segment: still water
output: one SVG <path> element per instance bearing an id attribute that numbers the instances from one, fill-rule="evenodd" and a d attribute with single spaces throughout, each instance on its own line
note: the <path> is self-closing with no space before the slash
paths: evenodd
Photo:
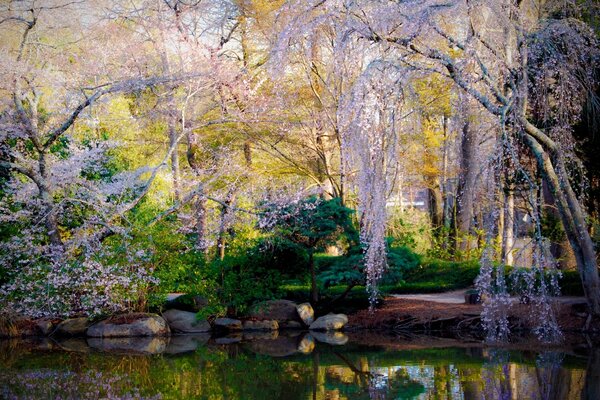
<path id="1" fill-rule="evenodd" d="M 0 341 L 0 399 L 261 399 L 578 399 L 583 398 L 600 399 L 600 352 L 586 346 L 568 345 L 553 348 L 524 343 L 503 347 L 488 347 L 478 342 L 428 337 L 397 337 L 363 334 L 348 337 L 340 333 L 333 335 L 312 335 L 304 333 L 234 336 L 216 339 L 208 336 L 182 336 L 169 338 L 103 339 L 72 339 L 61 341 L 42 339 Z"/>

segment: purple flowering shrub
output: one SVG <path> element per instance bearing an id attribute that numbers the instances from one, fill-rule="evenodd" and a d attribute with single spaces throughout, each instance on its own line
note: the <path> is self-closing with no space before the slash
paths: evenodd
<path id="1" fill-rule="evenodd" d="M 43 258 L 37 262 L 29 262 L 16 266 L 9 281 L 0 287 L 0 303 L 5 311 L 34 318 L 43 317 L 67 317 L 77 315 L 95 316 L 141 309 L 145 302 L 147 294 L 151 286 L 158 284 L 158 280 L 151 275 L 152 271 L 145 264 L 145 253 L 141 251 L 122 252 L 122 248 L 115 251 L 106 246 L 91 255 L 73 259 L 63 255 Z"/>

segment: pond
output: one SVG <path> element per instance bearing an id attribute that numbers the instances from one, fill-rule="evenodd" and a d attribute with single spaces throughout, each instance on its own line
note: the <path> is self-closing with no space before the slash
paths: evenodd
<path id="1" fill-rule="evenodd" d="M 538 346 L 524 341 L 505 347 L 489 347 L 476 340 L 461 340 L 421 336 L 391 336 L 362 333 L 348 336 L 341 334 L 316 336 L 305 333 L 275 333 L 266 335 L 232 336 L 214 339 L 207 336 L 181 336 L 169 338 L 103 339 L 71 339 L 60 341 L 45 339 L 11 340 L 0 341 L 0 399 L 121 399 L 144 398 L 159 399 L 503 399 L 600 399 L 600 353 L 596 349 L 580 345 L 564 345 L 558 348 Z"/>

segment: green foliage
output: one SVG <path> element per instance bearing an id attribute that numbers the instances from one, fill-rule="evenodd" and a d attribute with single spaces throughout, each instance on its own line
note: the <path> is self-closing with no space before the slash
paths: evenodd
<path id="1" fill-rule="evenodd" d="M 458 262 L 453 262 L 430 259 L 424 261 L 419 267 L 408 271 L 404 279 L 404 283 L 387 288 L 391 293 L 432 293 L 465 288 L 472 286 L 479 272 L 479 266 L 476 261 Z"/>
<path id="2" fill-rule="evenodd" d="M 545 210 L 542 214 L 541 223 L 541 233 L 544 238 L 546 238 L 555 243 L 558 243 L 564 240 L 565 234 L 562 224 L 558 216 Z"/>
<path id="3" fill-rule="evenodd" d="M 429 250 L 431 241 L 431 227 L 427 213 L 417 210 L 403 210 L 398 207 L 391 208 L 387 229 L 387 235 L 393 239 L 395 245 L 408 247 L 421 254 Z"/>
<path id="4" fill-rule="evenodd" d="M 365 276 L 362 252 L 357 245 L 349 251 L 348 255 L 335 257 L 326 257 L 322 256 L 318 258 L 318 263 L 320 272 L 319 279 L 325 286 L 342 285 L 365 285 Z M 407 247 L 403 246 L 389 248 L 387 256 L 388 267 L 381 281 L 381 285 L 391 285 L 400 283 L 407 272 L 418 267 L 420 261 L 420 257 Z"/>
<path id="5" fill-rule="evenodd" d="M 323 200 L 313 196 L 294 204 L 279 208 L 267 207 L 266 214 L 274 216 L 274 224 L 265 225 L 265 228 L 272 232 L 274 237 L 278 237 L 304 247 L 309 252 L 323 251 L 327 245 L 334 244 L 344 236 L 352 238 L 356 237 L 356 231 L 352 225 L 351 216 L 354 211 L 342 205 L 341 199 L 337 198 L 329 200 Z"/>
<path id="6" fill-rule="evenodd" d="M 217 295 L 218 302 L 237 312 L 243 312 L 252 304 L 259 301 L 281 297 L 280 285 L 283 280 L 301 276 L 306 272 L 307 258 L 306 251 L 297 244 L 284 240 L 266 240 L 262 239 L 255 242 L 253 246 L 237 254 L 225 257 L 223 261 L 217 260 L 209 264 L 207 273 L 218 286 Z"/>

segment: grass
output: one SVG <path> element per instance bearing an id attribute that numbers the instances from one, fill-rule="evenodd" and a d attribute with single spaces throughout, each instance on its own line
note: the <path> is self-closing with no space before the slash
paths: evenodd
<path id="1" fill-rule="evenodd" d="M 436 260 L 425 260 L 419 267 L 407 272 L 404 281 L 392 286 L 384 288 L 387 292 L 397 294 L 426 293 L 436 293 L 462 289 L 473 286 L 475 279 L 479 272 L 479 266 L 476 261 L 460 262 L 455 262 Z"/>
<path id="2" fill-rule="evenodd" d="M 424 260 L 419 267 L 407 272 L 403 281 L 394 285 L 380 286 L 381 295 L 396 294 L 437 293 L 463 289 L 472 287 L 479 272 L 479 266 L 477 261 L 458 262 L 435 260 Z M 562 295 L 571 296 L 583 296 L 583 290 L 580 277 L 577 271 L 564 271 L 559 282 Z M 310 289 L 309 285 L 302 283 L 295 282 L 284 285 L 280 288 L 288 299 L 296 301 L 308 301 Z M 368 304 L 368 295 L 364 286 L 355 286 L 348 294 L 343 303 L 349 306 L 358 306 Z M 338 285 L 322 289 L 320 293 L 322 299 L 326 301 L 334 299 L 346 290 L 346 285 Z M 510 274 L 510 269 L 505 273 Z"/>

